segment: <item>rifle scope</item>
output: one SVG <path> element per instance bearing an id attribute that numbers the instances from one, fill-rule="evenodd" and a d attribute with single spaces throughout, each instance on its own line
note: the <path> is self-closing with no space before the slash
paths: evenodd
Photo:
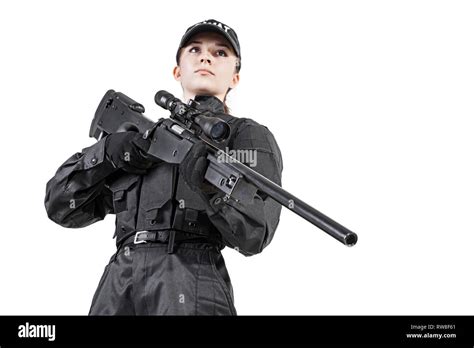
<path id="1" fill-rule="evenodd" d="M 170 93 L 161 89 L 155 96 L 155 101 L 157 105 L 172 112 L 171 118 L 176 118 L 183 123 L 191 122 L 197 125 L 207 137 L 216 142 L 220 142 L 227 139 L 230 133 L 230 126 L 223 120 L 215 116 L 204 115 L 202 111 L 196 109 L 195 105 L 199 103 L 191 99 L 188 104 L 183 103 L 181 100 L 175 97 Z"/>

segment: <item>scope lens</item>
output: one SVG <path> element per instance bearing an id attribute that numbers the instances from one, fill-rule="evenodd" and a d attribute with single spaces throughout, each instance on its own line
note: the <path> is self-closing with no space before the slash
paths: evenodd
<path id="1" fill-rule="evenodd" d="M 226 137 L 227 129 L 227 124 L 224 123 L 224 122 L 220 122 L 212 126 L 211 132 L 211 136 L 213 140 L 220 140 Z"/>

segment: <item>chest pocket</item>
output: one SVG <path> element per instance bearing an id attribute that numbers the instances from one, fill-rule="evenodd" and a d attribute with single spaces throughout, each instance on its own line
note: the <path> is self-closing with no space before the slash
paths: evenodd
<path id="1" fill-rule="evenodd" d="M 205 210 L 205 207 L 201 197 L 189 188 L 187 184 L 184 181 L 180 175 L 178 178 L 178 182 L 176 194 L 176 199 L 177 203 L 181 209 L 184 208 L 196 210 Z"/>
<path id="2" fill-rule="evenodd" d="M 208 236 L 214 232 L 214 228 L 209 219 L 205 210 L 205 204 L 200 196 L 190 189 L 181 177 L 180 177 L 178 182 L 176 194 L 176 199 L 178 207 L 176 210 L 173 223 L 173 228 L 186 232 L 199 235 L 204 235 Z"/>
<path id="3" fill-rule="evenodd" d="M 139 224 L 142 229 L 153 230 L 170 228 L 173 208 L 173 192 L 175 185 L 175 178 L 177 174 L 177 166 L 172 164 L 163 163 L 148 172 L 144 179 L 141 189 L 140 206 L 141 211 Z"/>
<path id="4" fill-rule="evenodd" d="M 119 178 L 109 185 L 112 195 L 113 205 L 115 214 L 118 214 L 128 210 L 132 210 L 136 207 L 137 191 L 137 187 L 139 179 L 139 176 L 132 174 L 125 174 Z"/>
<path id="5" fill-rule="evenodd" d="M 112 197 L 114 212 L 116 215 L 116 228 L 114 237 L 134 230 L 136 225 L 136 213 L 139 187 L 140 183 L 140 176 L 133 174 L 128 174 L 128 173 L 119 177 L 108 185 L 112 193 Z"/>

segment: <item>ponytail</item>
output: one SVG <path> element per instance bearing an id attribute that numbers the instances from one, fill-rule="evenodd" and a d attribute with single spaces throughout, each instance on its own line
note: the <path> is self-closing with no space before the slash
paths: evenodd
<path id="1" fill-rule="evenodd" d="M 224 97 L 223 103 L 224 105 L 224 113 L 228 114 L 231 109 L 230 109 L 226 103 L 226 100 L 228 93 L 233 89 L 229 88 L 228 89 Z M 237 58 L 237 60 L 235 70 L 236 73 L 239 73 L 240 71 L 241 66 L 240 62 L 240 58 Z"/>
<path id="2" fill-rule="evenodd" d="M 230 109 L 226 103 L 226 99 L 228 94 L 231 90 L 231 88 L 228 88 L 228 89 L 224 97 L 223 103 L 224 105 L 224 113 L 229 114 Z"/>

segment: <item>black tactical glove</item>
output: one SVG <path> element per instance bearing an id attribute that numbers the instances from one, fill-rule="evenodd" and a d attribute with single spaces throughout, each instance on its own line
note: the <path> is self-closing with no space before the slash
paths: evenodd
<path id="1" fill-rule="evenodd" d="M 194 191 L 202 190 L 208 186 L 205 182 L 204 176 L 208 166 L 207 153 L 207 147 L 203 141 L 197 141 L 191 148 L 179 166 L 179 171 L 187 185 Z"/>
<path id="2" fill-rule="evenodd" d="M 153 157 L 146 154 L 150 146 L 150 139 L 143 139 L 142 135 L 137 132 L 131 131 L 121 132 L 108 135 L 105 146 L 105 150 L 108 158 L 118 168 L 120 168 L 127 172 L 137 174 L 145 174 L 147 169 L 151 168 L 157 162 L 153 160 Z"/>

